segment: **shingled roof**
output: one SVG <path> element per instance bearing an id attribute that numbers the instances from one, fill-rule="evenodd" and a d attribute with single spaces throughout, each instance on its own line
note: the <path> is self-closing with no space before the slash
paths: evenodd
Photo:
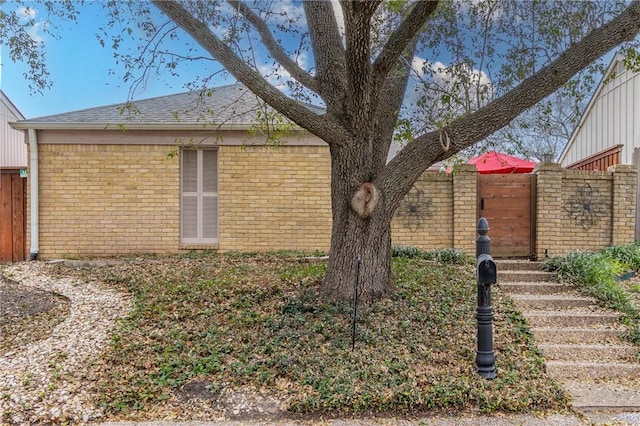
<path id="1" fill-rule="evenodd" d="M 106 106 L 92 108 L 18 121 L 10 125 L 15 129 L 120 129 L 124 127 L 131 129 L 174 129 L 215 127 L 221 130 L 246 129 L 257 123 L 257 111 L 261 110 L 273 114 L 273 109 L 266 107 L 263 101 L 241 84 L 233 84 L 200 91 L 194 91 Z M 324 112 L 322 108 L 308 104 L 304 105 L 310 109 L 320 114 Z"/>

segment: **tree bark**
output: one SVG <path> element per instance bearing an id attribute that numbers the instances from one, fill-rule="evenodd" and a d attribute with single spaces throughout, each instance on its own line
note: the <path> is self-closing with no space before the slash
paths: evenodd
<path id="1" fill-rule="evenodd" d="M 363 302 L 375 300 L 390 294 L 391 290 L 390 273 L 391 251 L 391 218 L 384 207 L 384 194 L 376 187 L 375 182 L 368 182 L 364 178 L 369 171 L 363 160 L 368 144 L 353 143 L 346 147 L 331 147 L 332 163 L 332 179 L 331 190 L 333 219 L 328 268 L 319 293 L 325 298 L 335 300 L 352 300 L 354 293 L 356 262 L 361 260 L 358 289 L 358 299 Z M 359 199 L 356 195 L 362 193 L 362 188 L 370 188 L 363 199 Z M 354 205 L 354 199 L 363 204 L 361 209 Z"/>

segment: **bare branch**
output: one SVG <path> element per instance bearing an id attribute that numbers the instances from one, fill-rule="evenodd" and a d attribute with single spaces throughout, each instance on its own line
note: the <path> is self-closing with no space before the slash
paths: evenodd
<path id="1" fill-rule="evenodd" d="M 434 13 L 440 1 L 436 0 L 434 1 L 417 1 L 406 18 L 401 23 L 398 27 L 392 34 L 373 64 L 374 76 L 374 83 L 378 88 L 380 82 L 384 81 L 387 74 L 401 55 L 404 50 L 415 38 L 428 18 Z"/>
<path id="2" fill-rule="evenodd" d="M 233 50 L 212 33 L 206 24 L 197 19 L 178 2 L 172 1 L 152 0 L 153 4 L 189 34 L 236 78 L 254 93 L 279 112 L 289 118 L 294 122 L 329 143 L 339 145 L 345 143 L 350 137 L 343 127 L 329 117 L 316 114 L 298 102 L 289 98 L 266 81 L 261 74 L 247 64 L 235 54 Z"/>
<path id="3" fill-rule="evenodd" d="M 317 87 L 316 82 L 313 76 L 299 67 L 297 63 L 290 58 L 279 43 L 274 38 L 265 22 L 247 6 L 245 2 L 236 0 L 228 0 L 227 2 L 247 19 L 254 27 L 260 36 L 265 46 L 273 57 L 287 70 L 292 77 L 309 89 L 313 91 L 317 91 Z"/>

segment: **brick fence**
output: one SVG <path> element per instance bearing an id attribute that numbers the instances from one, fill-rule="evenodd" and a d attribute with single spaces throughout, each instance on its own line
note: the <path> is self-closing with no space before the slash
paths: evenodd
<path id="1" fill-rule="evenodd" d="M 536 169 L 535 226 L 532 230 L 535 240 L 534 257 L 541 259 L 546 256 L 563 255 L 575 250 L 596 250 L 613 245 L 624 245 L 633 243 L 635 234 L 636 191 L 637 173 L 635 167 L 618 165 L 611 167 L 607 172 L 563 170 L 559 164 L 538 164 Z M 476 171 L 473 166 L 463 165 L 454 174 L 438 173 L 425 173 L 402 203 L 393 222 L 394 245 L 406 245 L 429 249 L 453 247 L 470 254 L 475 254 L 474 242 L 476 237 L 477 209 Z"/>

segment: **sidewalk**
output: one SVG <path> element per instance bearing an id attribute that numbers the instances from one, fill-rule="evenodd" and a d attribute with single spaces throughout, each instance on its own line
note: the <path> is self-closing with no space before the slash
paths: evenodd
<path id="1" fill-rule="evenodd" d="M 456 426 L 486 425 L 491 426 L 511 426 L 515 425 L 532 426 L 614 425 L 640 425 L 640 413 L 616 413 L 592 412 L 582 416 L 568 414 L 564 415 L 557 414 L 544 417 L 534 415 L 510 414 L 482 416 L 478 415 L 462 416 L 429 416 L 406 419 L 390 418 L 333 419 L 323 419 L 299 421 L 288 420 L 274 421 L 261 421 L 257 420 L 245 421 L 240 420 L 205 422 L 180 422 L 162 421 L 140 422 L 114 422 L 100 423 L 99 426 L 170 426 L 174 425 L 187 426 L 307 426 L 315 425 L 330 426 Z"/>

